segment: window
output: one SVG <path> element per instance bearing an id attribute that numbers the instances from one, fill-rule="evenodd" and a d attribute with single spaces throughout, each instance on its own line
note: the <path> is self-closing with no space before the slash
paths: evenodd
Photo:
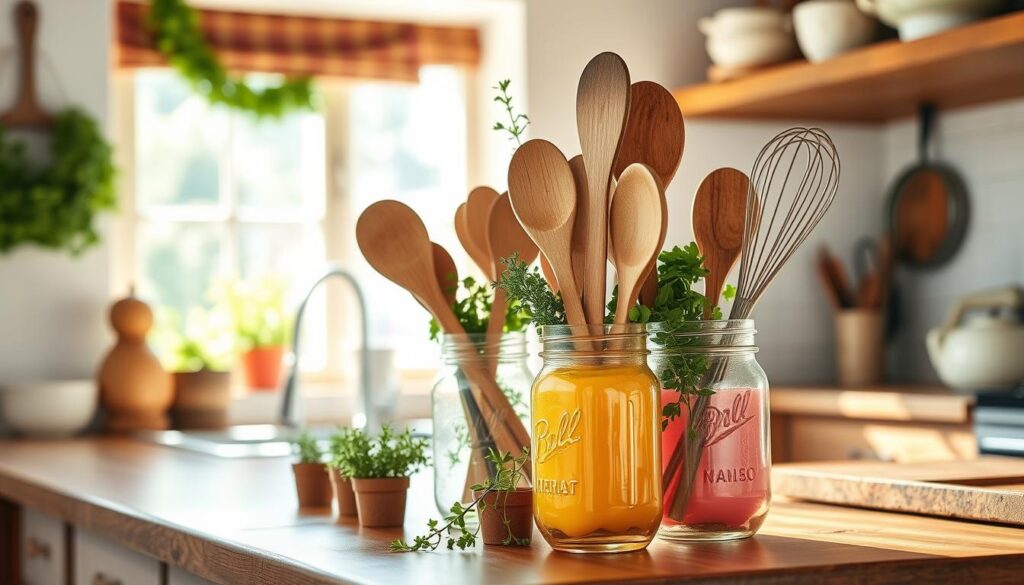
<path id="1" fill-rule="evenodd" d="M 461 267 L 469 267 L 451 227 L 454 210 L 467 191 L 466 85 L 462 71 L 454 67 L 423 67 L 420 84 L 374 82 L 318 83 L 323 105 L 319 113 L 292 113 L 279 120 L 260 120 L 207 103 L 171 70 L 138 70 L 122 83 L 121 95 L 130 107 L 121 112 L 121 149 L 130 152 L 122 202 L 126 217 L 119 250 L 122 279 L 135 284 L 139 294 L 165 313 L 179 314 L 208 303 L 207 291 L 218 279 L 280 277 L 288 282 L 290 305 L 296 304 L 330 260 L 356 272 L 369 302 L 371 346 L 396 349 L 396 366 L 406 371 L 435 369 L 438 349 L 427 338 L 427 315 L 409 295 L 374 272 L 363 260 L 355 244 L 354 225 L 360 211 L 375 200 L 392 197 L 410 204 L 422 215 L 433 238 L 448 247 Z M 333 294 L 316 297 L 303 325 L 303 372 L 322 379 L 345 377 L 345 349 L 354 349 L 354 311 L 345 306 L 347 295 Z M 273 81 L 274 76 L 250 76 L 250 81 Z"/>

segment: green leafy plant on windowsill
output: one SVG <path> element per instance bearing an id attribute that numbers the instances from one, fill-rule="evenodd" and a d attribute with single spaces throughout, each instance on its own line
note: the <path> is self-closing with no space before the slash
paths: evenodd
<path id="1" fill-rule="evenodd" d="M 152 338 L 155 351 L 166 369 L 173 372 L 194 372 L 204 370 L 219 372 L 229 371 L 233 365 L 236 343 L 230 316 L 223 308 L 218 307 L 208 310 L 196 307 L 190 309 L 184 321 L 172 310 L 158 310 L 157 326 L 154 330 Z"/>
<path id="2" fill-rule="evenodd" d="M 282 279 L 268 276 L 260 279 L 248 281 L 242 280 L 220 282 L 211 289 L 211 297 L 216 304 L 224 306 L 230 314 L 238 347 L 243 352 L 258 348 L 283 346 L 288 344 L 291 320 L 286 311 L 285 302 L 286 284 Z"/>
<path id="3" fill-rule="evenodd" d="M 496 473 L 484 482 L 470 487 L 476 494 L 475 500 L 466 506 L 457 501 L 453 503 L 447 516 L 441 521 L 430 519 L 427 523 L 428 532 L 423 535 L 415 536 L 411 545 L 403 539 L 397 539 L 390 544 L 391 552 L 411 552 L 427 550 L 436 550 L 444 540 L 449 551 L 456 547 L 462 550 L 475 547 L 481 526 L 471 527 L 467 525 L 467 520 L 474 514 L 482 514 L 486 506 L 485 499 L 492 494 L 498 493 L 497 503 L 507 532 L 502 545 L 528 546 L 531 540 L 518 537 L 512 532 L 511 521 L 504 506 L 508 494 L 515 490 L 523 482 L 525 465 L 529 460 L 529 449 L 525 447 L 518 456 L 489 450 L 486 459 L 495 465 Z"/>

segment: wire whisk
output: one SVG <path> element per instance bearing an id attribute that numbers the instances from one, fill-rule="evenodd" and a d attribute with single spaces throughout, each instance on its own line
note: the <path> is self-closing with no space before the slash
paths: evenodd
<path id="1" fill-rule="evenodd" d="M 795 127 L 782 132 L 766 144 L 754 161 L 746 204 L 743 239 L 736 299 L 730 314 L 731 319 L 747 318 L 758 300 L 796 250 L 806 239 L 825 214 L 835 198 L 840 176 L 840 161 L 834 144 L 826 132 L 819 128 Z"/>

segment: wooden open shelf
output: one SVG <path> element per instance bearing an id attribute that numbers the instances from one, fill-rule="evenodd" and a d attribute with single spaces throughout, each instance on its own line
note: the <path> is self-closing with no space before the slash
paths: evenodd
<path id="1" fill-rule="evenodd" d="M 887 41 L 855 50 L 818 64 L 802 61 L 784 64 L 736 80 L 685 87 L 675 91 L 675 97 L 687 118 L 727 118 L 812 119 L 860 122 L 880 122 L 914 114 L 921 102 L 932 102 L 942 109 L 1024 96 L 1024 11 L 983 21 L 911 42 Z"/>

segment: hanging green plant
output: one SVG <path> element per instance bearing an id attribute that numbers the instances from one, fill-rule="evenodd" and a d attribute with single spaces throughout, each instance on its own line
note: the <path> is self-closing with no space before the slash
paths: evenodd
<path id="1" fill-rule="evenodd" d="M 76 256 L 100 240 L 94 225 L 94 217 L 97 212 L 113 209 L 116 203 L 114 180 L 115 174 L 110 147 L 91 118 L 80 110 L 67 109 L 56 116 L 51 142 L 52 164 L 43 168 L 28 163 L 23 142 L 11 140 L 0 125 L 0 253 L 6 253 L 20 244 L 33 243 L 48 248 L 68 251 Z"/>
<path id="2" fill-rule="evenodd" d="M 148 23 L 154 35 L 156 47 L 168 60 L 173 67 L 189 81 L 195 91 L 203 95 L 212 103 L 219 103 L 240 110 L 251 112 L 259 116 L 278 117 L 290 111 L 302 109 L 313 109 L 312 98 L 312 80 L 308 78 L 289 79 L 277 86 L 255 90 L 240 79 L 230 77 L 206 42 L 200 28 L 197 13 L 182 0 L 153 0 L 150 7 Z"/>

